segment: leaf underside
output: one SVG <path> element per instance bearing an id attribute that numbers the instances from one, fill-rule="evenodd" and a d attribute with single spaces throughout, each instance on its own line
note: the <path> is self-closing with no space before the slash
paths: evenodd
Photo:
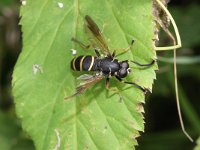
<path id="1" fill-rule="evenodd" d="M 84 73 L 74 72 L 70 69 L 70 62 L 74 57 L 71 53 L 70 49 L 77 49 L 77 55 L 95 55 L 93 49 L 85 50 L 71 41 L 72 36 L 89 45 L 88 37 L 84 28 L 84 16 L 89 14 L 101 29 L 111 51 L 118 48 L 127 48 L 133 38 L 135 42 L 131 50 L 116 58 L 122 60 L 133 60 L 144 64 L 150 62 L 156 57 L 153 48 L 153 30 L 152 1 L 148 0 L 100 0 L 87 1 L 85 0 L 63 1 L 63 7 L 59 7 L 58 2 L 49 0 L 42 1 L 36 0 L 32 1 L 27 1 L 26 5 L 21 7 L 21 21 L 23 36 L 23 49 L 14 70 L 13 79 L 13 94 L 15 99 L 17 114 L 22 120 L 23 128 L 32 138 L 38 150 L 59 148 L 60 150 L 69 149 L 89 149 L 93 150 L 98 149 L 104 150 L 117 149 L 133 149 L 137 143 L 136 139 L 139 135 L 139 131 L 144 131 L 143 111 L 144 95 L 140 90 L 133 86 L 123 84 L 112 78 L 109 86 L 116 87 L 120 90 L 123 100 L 119 102 L 119 96 L 113 92 L 109 92 L 104 88 L 105 81 L 103 80 L 89 89 L 84 93 L 69 100 L 64 100 L 64 97 L 72 95 L 75 91 L 77 83 L 76 78 Z M 125 80 L 132 81 L 144 87 L 151 89 L 155 75 L 156 66 L 145 69 L 140 69 L 132 63 L 132 72 Z M 117 51 L 118 54 L 123 51 Z"/>

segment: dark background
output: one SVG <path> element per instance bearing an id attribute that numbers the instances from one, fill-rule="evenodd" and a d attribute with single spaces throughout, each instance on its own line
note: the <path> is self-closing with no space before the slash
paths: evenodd
<path id="1" fill-rule="evenodd" d="M 199 68 L 200 60 L 200 4 L 199 0 L 173 0 L 169 3 L 168 7 L 176 22 L 179 29 L 182 40 L 183 47 L 177 51 L 177 58 L 180 62 L 178 64 L 178 74 L 179 86 L 181 105 L 185 127 L 191 136 L 196 140 L 200 134 L 200 102 L 199 98 L 200 92 L 200 66 Z M 13 101 L 11 94 L 11 82 L 13 69 L 21 49 L 21 39 L 20 26 L 18 26 L 19 18 L 18 16 L 20 3 L 16 0 L 1 0 L 0 3 L 0 149 L 6 150 L 13 149 L 34 149 L 32 141 L 29 138 L 21 129 L 20 121 L 16 119 Z M 158 60 L 158 64 L 160 69 L 157 73 L 157 80 L 155 81 L 152 94 L 147 95 L 145 107 L 145 133 L 140 133 L 143 135 L 138 138 L 139 145 L 136 149 L 141 150 L 192 150 L 195 146 L 195 142 L 191 143 L 184 135 L 181 129 L 176 107 L 174 87 L 173 68 L 173 64 Z M 161 45 L 170 45 L 168 36 L 161 31 L 162 38 L 161 39 Z M 157 55 L 168 58 L 173 58 L 173 51 L 159 52 Z"/>

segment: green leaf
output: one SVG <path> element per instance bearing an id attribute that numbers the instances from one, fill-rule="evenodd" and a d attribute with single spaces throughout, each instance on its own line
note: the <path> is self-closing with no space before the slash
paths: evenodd
<path id="1" fill-rule="evenodd" d="M 22 120 L 23 127 L 33 139 L 37 149 L 53 149 L 59 147 L 60 150 L 65 149 L 101 149 L 105 150 L 116 149 L 132 149 L 137 143 L 135 138 L 139 136 L 139 131 L 144 131 L 144 123 L 142 114 L 143 110 L 141 103 L 144 103 L 144 94 L 140 90 L 133 86 L 123 84 L 112 78 L 110 86 L 119 88 L 123 99 L 120 103 L 118 95 L 107 91 L 104 86 L 105 82 L 103 80 L 89 89 L 81 95 L 65 101 L 63 97 L 72 95 L 75 91 L 76 85 L 76 78 L 83 73 L 73 72 L 70 68 L 70 62 L 73 58 L 70 49 L 77 49 L 78 55 L 85 54 L 95 55 L 94 50 L 84 50 L 70 40 L 73 36 L 87 44 L 88 44 L 88 38 L 84 30 L 84 16 L 89 15 L 93 18 L 102 31 L 112 52 L 114 48 L 127 47 L 133 38 L 135 42 L 132 50 L 116 58 L 120 60 L 125 60 L 129 59 L 143 63 L 150 63 L 155 57 L 152 40 L 154 38 L 153 31 L 152 1 L 148 0 L 117 0 L 71 1 L 63 1 L 63 7 L 58 7 L 58 2 L 49 0 L 43 1 L 36 0 L 32 1 L 27 1 L 27 4 L 21 8 L 21 21 L 23 36 L 23 49 L 14 70 L 13 79 L 13 94 L 15 99 L 17 114 Z M 154 70 L 157 67 L 150 67 L 147 69 L 140 69 L 132 63 L 133 71 L 126 80 L 135 82 L 142 86 L 151 89 L 155 74 Z"/>
<path id="2" fill-rule="evenodd" d="M 200 137 L 198 138 L 196 144 L 197 142 L 196 148 L 195 146 L 194 150 L 200 150 Z"/>

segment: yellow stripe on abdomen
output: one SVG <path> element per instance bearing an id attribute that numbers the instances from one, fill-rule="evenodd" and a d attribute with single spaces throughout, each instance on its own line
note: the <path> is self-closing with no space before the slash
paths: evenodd
<path id="1" fill-rule="evenodd" d="M 83 56 L 80 61 L 80 71 L 82 71 L 83 63 L 83 61 L 86 56 Z"/>
<path id="2" fill-rule="evenodd" d="M 72 64 L 73 70 L 77 71 L 76 70 L 75 64 L 76 58 L 74 58 Z"/>
<path id="3" fill-rule="evenodd" d="M 88 69 L 89 72 L 91 70 L 94 63 L 94 56 L 91 56 L 91 60 L 92 58 L 90 65 L 90 67 Z"/>

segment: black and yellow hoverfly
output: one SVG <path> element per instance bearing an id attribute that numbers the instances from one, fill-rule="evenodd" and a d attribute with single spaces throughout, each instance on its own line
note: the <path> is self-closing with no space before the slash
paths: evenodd
<path id="1" fill-rule="evenodd" d="M 135 86 L 144 92 L 146 92 L 146 89 L 137 84 L 133 82 L 122 81 L 124 80 L 121 78 L 125 78 L 131 71 L 130 67 L 129 66 L 129 62 L 133 63 L 139 66 L 146 67 L 153 65 L 155 61 L 153 59 L 150 63 L 146 64 L 141 64 L 137 62 L 133 61 L 126 60 L 120 61 L 119 60 L 114 57 L 116 57 L 116 53 L 115 51 L 111 54 L 109 49 L 106 43 L 98 26 L 97 25 L 90 16 L 86 15 L 85 18 L 85 23 L 87 30 L 92 33 L 91 34 L 93 39 L 93 41 L 90 45 L 86 45 L 74 38 L 71 40 L 77 43 L 82 47 L 85 48 L 93 47 L 96 54 L 96 56 L 87 55 L 85 56 L 79 56 L 74 58 L 71 62 L 71 69 L 75 71 L 90 71 L 97 72 L 93 75 L 85 75 L 85 74 L 77 78 L 84 81 L 77 87 L 77 89 L 76 93 L 71 96 L 67 97 L 64 98 L 67 99 L 74 96 L 75 96 L 81 93 L 87 89 L 87 88 L 105 78 L 106 80 L 105 85 L 108 90 L 109 88 L 109 79 L 114 76 L 119 81 L 127 84 L 131 84 Z M 130 46 L 124 49 L 126 51 L 130 49 L 134 42 L 134 40 L 132 40 Z M 100 50 L 103 54 L 103 58 L 100 52 Z"/>

